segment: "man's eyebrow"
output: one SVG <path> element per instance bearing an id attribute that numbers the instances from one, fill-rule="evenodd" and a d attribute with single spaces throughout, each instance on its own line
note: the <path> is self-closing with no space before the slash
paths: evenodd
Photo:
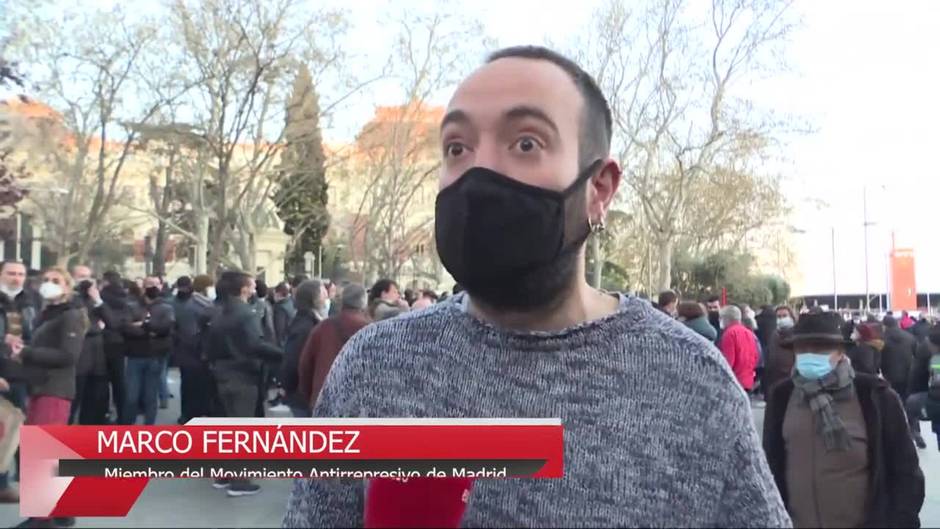
<path id="1" fill-rule="evenodd" d="M 465 112 L 461 110 L 457 109 L 458 110 L 453 110 L 447 113 L 443 118 L 440 126 L 441 130 L 447 125 L 451 123 L 461 123 L 465 124 L 470 122 L 469 116 Z"/>
<path id="2" fill-rule="evenodd" d="M 551 128 L 556 135 L 559 135 L 559 129 L 553 120 L 542 110 L 533 106 L 521 105 L 512 108 L 504 113 L 504 119 L 508 121 L 513 121 L 525 118 L 532 118 L 543 122 Z"/>

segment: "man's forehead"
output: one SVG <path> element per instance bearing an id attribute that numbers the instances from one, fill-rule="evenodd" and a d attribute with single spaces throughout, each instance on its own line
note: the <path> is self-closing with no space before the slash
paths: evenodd
<path id="1" fill-rule="evenodd" d="M 565 115 L 578 116 L 584 101 L 570 76 L 560 67 L 546 60 L 515 58 L 504 58 L 483 65 L 463 81 L 458 87 L 448 105 L 448 111 L 459 110 L 473 118 L 494 118 L 511 109 L 523 105 L 537 108 L 557 119 L 563 119 Z"/>

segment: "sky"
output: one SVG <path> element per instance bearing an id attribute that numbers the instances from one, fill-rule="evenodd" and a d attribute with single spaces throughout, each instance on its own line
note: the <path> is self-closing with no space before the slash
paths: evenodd
<path id="1" fill-rule="evenodd" d="M 783 154 L 787 160 L 765 169 L 782 174 L 786 194 L 794 211 L 786 222 L 800 232 L 792 240 L 798 257 L 795 294 L 864 293 L 865 289 L 864 205 L 867 201 L 869 286 L 873 293 L 884 288 L 892 233 L 900 247 L 914 248 L 918 291 L 940 292 L 940 244 L 935 244 L 935 197 L 940 197 L 940 170 L 937 162 L 940 116 L 940 62 L 935 55 L 940 48 L 940 0 L 797 0 L 794 6 L 803 22 L 785 51 L 790 70 L 750 85 L 749 94 L 763 107 L 799 116 L 811 124 L 815 132 L 790 139 Z M 348 11 L 353 28 L 348 38 L 350 52 L 359 56 L 359 64 L 376 66 L 387 55 L 396 29 L 388 20 L 405 9 L 450 10 L 478 17 L 498 46 L 570 41 L 590 31 L 591 14 L 604 0 L 563 1 L 513 0 L 477 0 L 471 3 L 448 0 L 309 0 L 310 7 L 338 6 Z M 353 101 L 325 135 L 328 142 L 349 140 L 371 116 L 375 105 L 400 105 L 401 95 L 388 84 L 375 84 Z M 434 96 L 434 103 L 446 104 L 451 87 Z M 113 0 L 96 0 L 96 5 L 109 6 Z M 483 56 L 467 58 L 470 63 L 482 62 Z M 835 238 L 835 264 L 831 246 Z M 833 264 L 837 280 L 833 287 Z"/>
<path id="2" fill-rule="evenodd" d="M 940 292 L 940 244 L 936 243 L 935 197 L 940 197 L 940 170 L 937 162 L 940 116 L 940 62 L 935 54 L 940 48 L 940 2 L 931 0 L 870 1 L 866 0 L 799 0 L 794 6 L 803 20 L 785 52 L 790 71 L 752 85 L 750 93 L 761 106 L 800 116 L 811 124 L 815 132 L 791 139 L 784 153 L 787 162 L 769 169 L 782 173 L 785 191 L 793 209 L 789 224 L 802 234 L 793 235 L 799 280 L 794 286 L 797 294 L 865 293 L 865 209 L 868 221 L 868 281 L 871 292 L 883 291 L 887 282 L 887 258 L 894 234 L 898 247 L 914 248 L 918 291 Z M 602 1 L 571 2 L 523 0 L 479 0 L 466 10 L 480 17 L 488 33 L 501 46 L 530 43 L 563 42 L 590 28 L 590 14 Z M 353 3 L 353 19 L 363 22 L 360 44 L 378 50 L 386 38 L 375 14 L 389 7 L 387 2 L 362 0 Z M 836 283 L 833 287 L 833 238 L 835 242 Z M 412 3 L 395 1 L 397 8 Z"/>

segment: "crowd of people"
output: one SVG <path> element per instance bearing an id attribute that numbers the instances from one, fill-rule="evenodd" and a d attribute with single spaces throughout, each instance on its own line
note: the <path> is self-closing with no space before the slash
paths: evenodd
<path id="1" fill-rule="evenodd" d="M 158 276 L 131 281 L 110 270 L 97 278 L 88 266 L 74 266 L 70 272 L 56 267 L 31 274 L 21 262 L 7 261 L 0 264 L 0 333 L 5 337 L 0 358 L 0 387 L 3 397 L 25 412 L 25 424 L 155 425 L 159 409 L 169 408 L 168 367 L 180 368 L 180 425 L 202 416 L 250 417 L 264 416 L 266 406 L 287 405 L 295 416 L 308 417 L 333 361 L 349 337 L 370 323 L 431 306 L 439 297 L 431 290 L 401 295 L 395 281 L 381 279 L 367 292 L 362 285 L 299 277 L 270 289 L 251 275 L 235 271 L 222 272 L 215 283 L 209 276 L 179 277 L 171 286 Z M 213 484 L 235 498 L 260 491 L 259 485 L 238 480 L 218 480 Z M 0 502 L 17 503 L 20 496 L 8 473 L 0 475 Z M 49 525 L 49 520 L 27 520 L 27 526 Z M 71 520 L 54 520 L 54 526 L 70 525 Z"/>
<path id="2" fill-rule="evenodd" d="M 47 270 L 30 286 L 22 263 L 4 262 L 0 278 L 0 324 L 5 338 L 0 382 L 5 396 L 26 410 L 28 423 L 133 424 L 151 424 L 170 393 L 164 383 L 169 362 L 181 368 L 181 423 L 198 416 L 262 416 L 265 405 L 285 405 L 297 417 L 419 417 L 560 418 L 564 426 L 564 479 L 481 480 L 461 491 L 461 524 L 474 526 L 918 527 L 925 486 L 915 446 L 925 447 L 918 425 L 927 414 L 940 437 L 940 327 L 907 319 L 852 321 L 818 309 L 798 315 L 789 307 L 723 306 L 719 298 L 691 302 L 665 291 L 655 305 L 637 297 L 594 289 L 585 280 L 587 238 L 602 231 L 621 180 L 620 166 L 610 155 L 612 119 L 607 101 L 591 76 L 569 59 L 542 47 L 517 47 L 499 51 L 459 85 L 441 122 L 442 169 L 435 219 L 436 247 L 442 263 L 461 288 L 447 299 L 430 291 L 402 293 L 394 280 L 382 279 L 370 287 L 300 277 L 270 289 L 251 275 L 227 270 L 216 279 L 179 277 L 172 288 L 156 277 L 127 282 L 111 271 L 96 281 L 88 267 Z M 362 527 L 369 500 L 363 480 L 298 479 L 290 495 L 283 524 L 289 527 Z M 255 494 L 260 486 L 240 479 L 213 483 L 232 497 Z M 752 400 L 765 403 L 762 442 L 753 419 Z M 7 476 L 0 477 L 2 500 L 17 500 Z"/>
<path id="3" fill-rule="evenodd" d="M 921 433 L 921 422 L 928 419 L 940 445 L 940 325 L 924 313 L 916 320 L 906 311 L 862 318 L 818 309 L 806 309 L 800 317 L 790 306 L 765 306 L 757 316 L 747 305 L 721 307 L 719 298 L 708 298 L 707 303 L 678 301 L 676 293 L 668 291 L 661 294 L 656 306 L 717 346 L 743 389 L 766 404 L 763 442 L 772 473 L 797 527 L 859 527 L 871 520 L 891 520 L 898 528 L 919 526 L 918 514 L 923 501 L 924 479 L 911 443 L 921 449 L 928 447 Z M 812 489 L 795 485 L 809 480 L 817 486 Z"/>

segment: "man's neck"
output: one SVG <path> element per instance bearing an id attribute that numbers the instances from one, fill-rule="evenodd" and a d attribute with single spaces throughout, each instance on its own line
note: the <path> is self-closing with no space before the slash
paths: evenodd
<path id="1" fill-rule="evenodd" d="M 584 322 L 599 319 L 614 313 L 619 308 L 619 299 L 603 293 L 591 287 L 581 279 L 565 294 L 561 297 L 561 301 L 542 308 L 526 311 L 508 311 L 491 307 L 470 297 L 469 310 L 473 315 L 503 328 L 522 331 L 560 331 L 577 325 Z"/>

